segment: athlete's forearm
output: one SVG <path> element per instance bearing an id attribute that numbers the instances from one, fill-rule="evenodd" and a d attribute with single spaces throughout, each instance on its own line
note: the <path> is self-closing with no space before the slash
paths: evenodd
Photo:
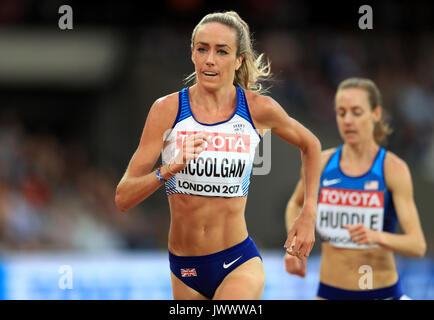
<path id="1" fill-rule="evenodd" d="M 387 232 L 376 231 L 376 243 L 382 247 L 386 248 L 394 252 L 402 255 L 411 256 L 422 258 L 425 254 L 426 250 L 426 244 L 424 240 L 420 240 L 410 235 L 404 234 L 394 234 Z"/>
<path id="2" fill-rule="evenodd" d="M 119 209 L 123 212 L 135 206 L 141 202 L 154 193 L 157 189 L 164 184 L 158 180 L 156 174 L 156 169 L 148 174 L 138 177 L 123 177 L 117 187 L 115 200 L 117 205 Z M 161 168 L 161 176 L 165 178 L 166 180 L 170 178 L 170 174 L 167 170 L 167 164 Z"/>
<path id="3" fill-rule="evenodd" d="M 302 152 L 302 172 L 304 184 L 304 204 L 309 206 L 316 207 L 317 204 L 320 175 L 320 161 L 321 145 L 318 139 L 312 134 L 311 140 L 309 138 L 309 143 L 306 148 Z"/>
<path id="4" fill-rule="evenodd" d="M 289 232 L 295 220 L 300 213 L 302 207 L 299 205 L 297 203 L 292 197 L 288 202 L 285 213 L 285 221 L 286 231 Z"/>

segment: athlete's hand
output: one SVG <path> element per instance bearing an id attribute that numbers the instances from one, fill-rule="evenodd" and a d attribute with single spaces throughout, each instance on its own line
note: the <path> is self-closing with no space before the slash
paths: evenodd
<path id="1" fill-rule="evenodd" d="M 288 254 L 295 256 L 301 259 L 308 257 L 313 247 L 315 240 L 315 232 L 316 210 L 316 206 L 305 205 L 301 211 L 299 215 L 294 221 L 293 225 L 289 231 L 287 239 L 284 246 Z"/>
<path id="2" fill-rule="evenodd" d="M 342 227 L 346 229 L 349 231 L 350 235 L 352 241 L 358 245 L 367 245 L 376 244 L 378 241 L 378 231 L 367 228 L 363 223 L 359 223 L 361 224 L 353 225 L 347 225 Z"/>
<path id="3" fill-rule="evenodd" d="M 198 158 L 200 154 L 207 146 L 211 141 L 203 132 L 199 132 L 188 137 L 184 139 L 181 151 L 177 155 L 170 163 L 170 171 L 177 173 L 185 168 L 190 161 Z"/>
<path id="4" fill-rule="evenodd" d="M 304 278 L 306 274 L 307 264 L 307 260 L 306 258 L 300 259 L 287 253 L 286 253 L 284 257 L 285 267 L 286 271 L 291 274 L 297 275 Z"/>

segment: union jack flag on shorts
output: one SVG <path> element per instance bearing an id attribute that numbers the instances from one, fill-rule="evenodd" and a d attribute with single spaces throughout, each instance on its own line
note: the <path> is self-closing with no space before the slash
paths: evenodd
<path id="1" fill-rule="evenodd" d="M 188 277 L 197 276 L 196 269 L 194 268 L 189 268 L 185 269 L 181 269 L 181 273 L 182 277 Z"/>

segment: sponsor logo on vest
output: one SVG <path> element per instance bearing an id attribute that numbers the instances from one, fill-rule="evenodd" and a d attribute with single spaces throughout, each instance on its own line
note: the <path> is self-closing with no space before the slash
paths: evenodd
<path id="1" fill-rule="evenodd" d="M 327 187 L 328 186 L 339 183 L 342 180 L 340 179 L 333 179 L 329 180 L 325 179 L 323 181 L 323 186 Z"/>
<path id="2" fill-rule="evenodd" d="M 337 205 L 344 206 L 363 207 L 372 208 L 382 208 L 384 205 L 384 193 L 377 191 L 369 191 L 347 190 L 345 189 L 321 188 L 320 203 L 325 204 Z"/>
<path id="3" fill-rule="evenodd" d="M 245 124 L 243 123 L 235 123 L 237 124 L 233 124 L 233 129 L 236 134 L 244 134 L 245 126 Z"/>
<path id="4" fill-rule="evenodd" d="M 205 142 L 205 147 L 204 151 L 220 151 L 227 152 L 250 153 L 250 135 L 239 134 L 212 132 L 204 132 L 211 141 L 211 145 Z M 184 139 L 199 132 L 200 131 L 177 131 L 176 148 L 181 150 Z"/>

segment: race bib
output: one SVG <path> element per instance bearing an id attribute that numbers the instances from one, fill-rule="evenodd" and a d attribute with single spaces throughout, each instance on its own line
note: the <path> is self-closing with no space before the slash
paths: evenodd
<path id="1" fill-rule="evenodd" d="M 182 192 L 198 195 L 211 196 L 231 197 L 238 196 L 246 196 L 249 181 L 252 159 L 250 135 L 246 134 L 239 134 L 220 132 L 205 132 L 211 142 L 205 144 L 205 148 L 198 158 L 189 162 L 186 168 L 176 174 L 176 180 L 172 179 L 176 189 Z M 184 139 L 191 135 L 197 133 L 197 131 L 178 131 L 176 138 L 176 146 L 175 155 L 181 151 Z"/>
<path id="2" fill-rule="evenodd" d="M 368 191 L 333 188 L 321 188 L 321 192 L 319 198 L 317 213 L 316 229 L 319 234 L 322 241 L 327 241 L 332 245 L 339 248 L 362 249 L 379 247 L 376 245 L 358 245 L 351 240 L 349 231 L 342 227 L 346 225 L 353 225 L 362 223 L 371 230 L 383 231 L 384 205 L 384 192 L 380 191 Z"/>

